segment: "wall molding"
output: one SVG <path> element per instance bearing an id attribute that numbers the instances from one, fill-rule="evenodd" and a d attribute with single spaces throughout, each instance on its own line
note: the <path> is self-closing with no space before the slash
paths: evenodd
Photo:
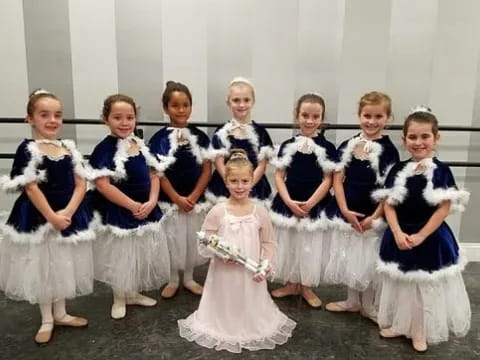
<path id="1" fill-rule="evenodd" d="M 469 262 L 480 262 L 480 243 L 459 243 L 460 247 L 464 250 L 466 255 Z"/>

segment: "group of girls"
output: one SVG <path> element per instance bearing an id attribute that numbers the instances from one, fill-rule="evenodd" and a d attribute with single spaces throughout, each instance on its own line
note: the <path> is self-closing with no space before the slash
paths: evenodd
<path id="1" fill-rule="evenodd" d="M 93 292 L 93 278 L 113 287 L 112 319 L 125 318 L 127 305 L 154 306 L 157 301 L 139 292 L 162 288 L 161 297 L 171 298 L 179 291 L 181 270 L 185 289 L 202 296 L 198 310 L 178 323 L 181 336 L 203 346 L 231 351 L 270 349 L 289 340 L 296 323 L 281 312 L 268 294 L 266 276 L 285 285 L 272 291 L 273 298 L 300 294 L 311 307 L 318 308 L 323 303 L 311 288 L 322 284 L 345 284 L 348 288 L 348 299 L 326 304 L 325 309 L 336 312 L 359 312 L 379 324 L 381 337 L 407 336 L 417 351 L 425 351 L 428 344 L 447 340 L 449 332 L 461 337 L 469 331 L 471 317 L 469 300 L 461 274 L 466 262 L 445 219 L 451 210 L 462 210 L 468 199 L 468 193 L 457 188 L 449 167 L 433 156 L 439 138 L 437 118 L 427 107 L 416 108 L 406 119 L 402 139 L 412 158 L 400 163 L 398 151 L 383 130 L 392 116 L 390 97 L 380 92 L 370 92 L 361 98 L 358 110 L 361 132 L 342 143 L 338 149 L 322 135 L 326 102 L 315 93 L 300 96 L 293 112 L 300 133 L 282 143 L 276 153 L 267 130 L 250 118 L 255 101 L 254 86 L 245 78 L 235 78 L 228 87 L 227 102 L 233 118 L 215 131 L 211 142 L 205 133 L 188 122 L 192 109 L 192 96 L 186 85 L 168 81 L 161 103 L 171 123 L 154 134 L 147 145 L 134 134 L 138 109 L 133 99 L 125 95 L 111 95 L 104 102 L 101 117 L 111 132 L 94 149 L 87 165 L 72 141 L 58 139 L 62 126 L 62 106 L 57 96 L 44 90 L 35 91 L 28 100 L 26 121 L 31 125 L 33 138 L 24 140 L 18 147 L 10 175 L 0 178 L 0 186 L 7 191 L 22 191 L 2 229 L 0 244 L 0 288 L 9 298 L 39 303 L 42 322 L 34 340 L 41 344 L 51 340 L 54 326 L 87 327 L 88 319 L 67 314 L 64 300 Z M 197 244 L 196 233 L 201 229 L 208 234 L 217 234 L 255 261 L 268 263 L 266 274 L 250 272 L 231 259 L 219 259 Z M 194 266 L 211 261 L 204 288 L 193 279 Z M 269 162 L 275 167 L 275 198 L 265 174 Z M 93 189 L 87 193 L 87 182 L 91 183 Z"/>

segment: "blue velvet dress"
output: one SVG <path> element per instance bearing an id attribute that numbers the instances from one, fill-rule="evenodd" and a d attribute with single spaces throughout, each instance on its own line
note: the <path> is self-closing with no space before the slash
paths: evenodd
<path id="1" fill-rule="evenodd" d="M 387 135 L 373 141 L 365 141 L 360 133 L 342 143 L 338 149 L 339 162 L 337 166 L 337 171 L 344 171 L 344 176 L 343 188 L 348 209 L 363 214 L 367 217 L 373 214 L 378 205 L 378 200 L 372 197 L 373 192 L 383 186 L 388 170 L 399 161 L 399 153 Z M 329 283 L 344 284 L 353 289 L 363 291 L 370 287 L 376 276 L 375 271 L 375 265 L 377 260 L 381 234 L 385 228 L 384 220 L 380 218 L 373 221 L 372 228 L 362 233 L 355 231 L 342 214 L 335 199 L 329 205 L 329 212 L 333 217 L 333 225 L 330 231 L 332 240 L 330 251 L 330 257 L 325 272 L 325 281 Z M 365 159 L 358 159 L 354 154 L 356 147 L 364 145 Z"/>
<path id="2" fill-rule="evenodd" d="M 26 193 L 25 186 L 30 183 L 36 183 L 54 212 L 65 209 L 71 199 L 75 189 L 75 176 L 86 178 L 86 172 L 81 154 L 77 150 L 74 143 L 69 140 L 60 140 L 54 141 L 25 139 L 17 149 L 10 175 L 2 177 L 0 182 L 4 191 L 22 191 L 15 202 L 6 224 L 1 225 L 4 238 L 0 243 L 0 287 L 11 299 L 26 300 L 32 303 L 49 302 L 90 293 L 93 289 L 93 272 L 92 241 L 96 237 L 92 227 L 92 214 L 89 208 L 87 198 L 83 200 L 71 218 L 71 225 L 63 230 L 56 230 L 37 209 Z M 38 145 L 42 142 L 54 144 L 65 149 L 65 155 L 58 158 L 52 158 L 42 152 Z"/>
<path id="3" fill-rule="evenodd" d="M 186 197 L 192 193 L 200 178 L 204 162 L 208 160 L 209 138 L 204 132 L 191 124 L 184 128 L 164 127 L 154 134 L 149 143 L 150 150 L 161 161 L 167 164 L 164 174 L 179 195 Z M 160 207 L 167 214 L 164 224 L 168 240 L 170 255 L 170 260 L 174 269 L 183 269 L 206 262 L 204 258 L 200 256 L 197 249 L 197 238 L 196 234 L 200 229 L 207 212 L 211 208 L 211 203 L 205 199 L 204 193 L 200 196 L 192 211 L 187 213 L 180 211 L 166 193 L 161 191 L 159 198 Z"/>
<path id="4" fill-rule="evenodd" d="M 236 148 L 244 149 L 247 153 L 249 159 L 255 168 L 261 160 L 270 158 L 273 153 L 273 143 L 268 133 L 265 128 L 253 121 L 247 125 L 242 125 L 240 129 L 244 132 L 245 136 L 241 138 L 235 137 L 231 133 L 238 123 L 235 120 L 231 120 L 224 125 L 216 129 L 212 139 L 210 150 L 210 157 L 213 162 L 216 156 L 228 156 L 230 150 Z M 229 197 L 229 193 L 219 173 L 215 170 L 206 192 L 207 199 L 214 204 Z M 251 193 L 251 197 L 268 205 L 272 191 L 269 183 L 265 175 L 264 175 L 253 188 Z"/>
<path id="5" fill-rule="evenodd" d="M 467 260 L 459 254 L 458 244 L 450 227 L 444 220 L 437 229 L 418 246 L 408 250 L 399 250 L 390 227 L 385 231 L 381 244 L 378 270 L 382 277 L 380 300 L 379 323 L 382 327 L 393 327 L 396 332 L 409 336 L 410 322 L 405 320 L 413 316 L 424 321 L 428 342 L 432 343 L 447 340 L 449 331 L 459 336 L 466 335 L 470 326 L 470 305 L 461 274 Z M 411 160 L 400 162 L 389 172 L 384 189 L 377 191 L 376 196 L 394 207 L 401 230 L 408 235 L 416 234 L 421 230 L 444 201 L 450 201 L 452 211 L 463 210 L 469 196 L 468 192 L 458 189 L 451 171 L 447 165 L 435 158 L 430 158 L 418 163 Z M 396 300 L 401 298 L 406 304 Z"/>
<path id="6" fill-rule="evenodd" d="M 274 198 L 271 208 L 271 216 L 277 238 L 278 246 L 276 278 L 283 282 L 301 283 L 310 286 L 316 286 L 320 282 L 327 257 L 328 240 L 324 238 L 322 230 L 328 229 L 330 220 L 325 210 L 331 199 L 331 194 L 327 193 L 324 198 L 316 204 L 305 218 L 296 217 L 278 194 Z M 334 145 L 325 139 L 323 135 L 318 135 L 312 138 L 298 135 L 281 144 L 277 157 L 272 163 L 279 169 L 285 169 L 285 185 L 292 200 L 299 201 L 305 201 L 309 199 L 321 184 L 325 175 L 330 174 L 336 169 L 336 150 Z"/>
<path id="7" fill-rule="evenodd" d="M 94 247 L 96 255 L 95 262 L 95 278 L 110 285 L 116 290 L 125 292 L 132 291 L 150 290 L 158 288 L 168 280 L 169 266 L 168 250 L 162 222 L 162 211 L 156 205 L 146 219 L 137 219 L 129 210 L 110 201 L 95 189 L 92 195 L 92 201 L 98 222 L 99 238 Z M 110 177 L 110 183 L 127 196 L 136 202 L 144 203 L 149 200 L 151 184 L 150 177 L 150 171 L 163 172 L 164 166 L 150 152 L 141 139 L 134 137 L 122 139 L 109 135 L 96 146 L 90 158 L 91 176 L 92 180 L 102 177 Z M 140 151 L 136 154 L 129 154 L 128 150 L 133 142 L 137 143 Z"/>

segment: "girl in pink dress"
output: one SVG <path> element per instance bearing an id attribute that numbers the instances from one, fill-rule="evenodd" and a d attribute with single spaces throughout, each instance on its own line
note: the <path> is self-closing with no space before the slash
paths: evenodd
<path id="1" fill-rule="evenodd" d="M 212 257 L 202 296 L 198 310 L 185 319 L 178 321 L 181 336 L 202 346 L 238 353 L 244 348 L 250 350 L 272 349 L 278 344 L 285 344 L 297 324 L 280 311 L 269 295 L 264 275 L 254 274 L 233 260 L 223 260 L 215 257 L 206 249 L 201 247 L 199 250 L 202 255 Z M 244 150 L 233 149 L 226 164 L 225 182 L 230 195 L 227 201 L 218 204 L 211 209 L 201 229 L 208 234 L 216 234 L 239 249 L 242 254 L 258 262 L 266 259 L 272 264 L 275 254 L 272 225 L 267 210 L 262 206 L 256 205 L 249 197 L 253 181 L 253 167 Z M 266 273 L 272 272 L 270 264 Z"/>

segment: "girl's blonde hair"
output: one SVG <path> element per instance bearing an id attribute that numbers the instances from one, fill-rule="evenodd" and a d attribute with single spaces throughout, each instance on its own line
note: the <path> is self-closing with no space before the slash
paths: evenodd
<path id="1" fill-rule="evenodd" d="M 231 172 L 233 168 L 248 167 L 253 177 L 253 165 L 248 158 L 246 150 L 235 148 L 230 150 L 230 152 L 225 164 L 225 177 L 228 177 Z"/>
<path id="2" fill-rule="evenodd" d="M 251 81 L 246 78 L 238 76 L 238 77 L 233 78 L 229 84 L 228 88 L 227 97 L 227 101 L 229 100 L 230 96 L 230 89 L 235 86 L 244 86 L 248 87 L 251 91 L 252 95 L 252 100 L 255 101 L 255 92 L 254 87 Z"/>
<path id="3" fill-rule="evenodd" d="M 364 94 L 361 98 L 359 102 L 358 111 L 358 115 L 359 117 L 364 107 L 368 105 L 384 105 L 386 113 L 389 119 L 392 115 L 392 102 L 390 97 L 386 94 L 381 92 L 375 91 L 371 91 L 371 92 Z"/>

